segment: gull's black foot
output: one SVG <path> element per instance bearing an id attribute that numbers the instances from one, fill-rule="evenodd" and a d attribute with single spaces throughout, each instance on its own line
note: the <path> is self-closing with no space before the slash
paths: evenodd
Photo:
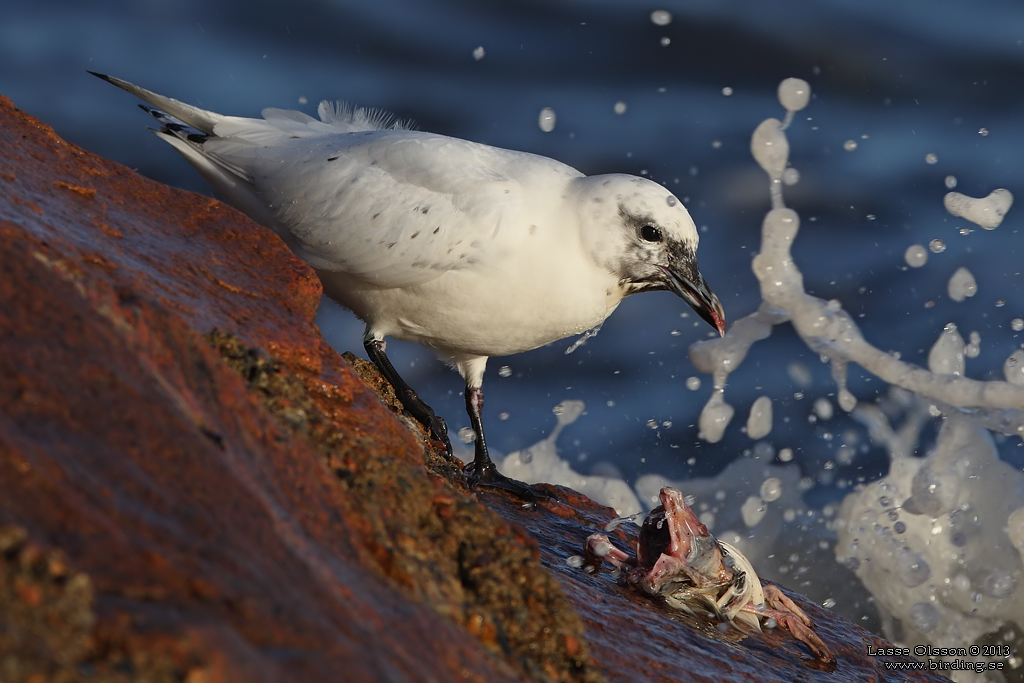
<path id="1" fill-rule="evenodd" d="M 524 501 L 524 507 L 536 508 L 538 498 L 545 499 L 553 499 L 552 495 L 546 491 L 535 488 L 527 484 L 508 477 L 499 472 L 493 462 L 489 460 L 481 465 L 474 461 L 466 465 L 462 471 L 468 476 L 470 487 L 484 486 L 506 490 Z"/>

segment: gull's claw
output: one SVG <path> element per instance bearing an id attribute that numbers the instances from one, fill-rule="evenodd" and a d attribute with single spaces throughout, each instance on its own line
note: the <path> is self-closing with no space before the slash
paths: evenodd
<path id="1" fill-rule="evenodd" d="M 436 415 L 428 406 L 427 409 L 429 412 L 425 425 L 433 438 L 443 444 L 448 455 L 453 456 L 453 449 L 448 434 L 446 423 L 442 417 Z"/>
<path id="2" fill-rule="evenodd" d="M 466 465 L 463 470 L 468 477 L 470 487 L 484 486 L 506 490 L 523 500 L 526 507 L 532 508 L 536 507 L 538 498 L 545 499 L 553 498 L 548 492 L 537 489 L 529 485 L 506 476 L 500 473 L 491 461 L 481 464 L 473 462 Z"/>

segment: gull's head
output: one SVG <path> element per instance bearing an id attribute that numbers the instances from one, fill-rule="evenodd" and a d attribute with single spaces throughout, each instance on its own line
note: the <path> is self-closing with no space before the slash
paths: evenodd
<path id="1" fill-rule="evenodd" d="M 616 276 L 624 295 L 653 290 L 669 290 L 681 297 L 707 322 L 724 335 L 725 317 L 721 304 L 699 271 L 696 254 L 699 240 L 695 224 L 682 203 L 666 188 L 645 178 L 619 174 L 576 178 L 581 221 L 581 239 L 597 263 Z"/>

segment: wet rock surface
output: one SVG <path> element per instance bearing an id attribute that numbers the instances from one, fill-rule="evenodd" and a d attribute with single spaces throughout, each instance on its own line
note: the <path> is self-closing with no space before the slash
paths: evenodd
<path id="1" fill-rule="evenodd" d="M 0 490 L 0 681 L 266 681 L 767 680 L 872 680 L 885 680 L 880 660 L 865 657 L 865 645 L 881 641 L 801 601 L 840 663 L 834 675 L 816 670 L 799 645 L 780 632 L 754 638 L 677 616 L 601 575 L 588 576 L 564 563 L 613 513 L 565 489 L 531 512 L 497 491 L 466 492 L 458 468 L 401 414 L 371 365 L 331 350 L 312 323 L 321 291 L 317 278 L 273 234 L 214 200 L 161 186 L 71 145 L 0 97 Z"/>

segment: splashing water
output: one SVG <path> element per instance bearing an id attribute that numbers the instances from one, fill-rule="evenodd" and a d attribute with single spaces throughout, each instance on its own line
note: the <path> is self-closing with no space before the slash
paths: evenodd
<path id="1" fill-rule="evenodd" d="M 556 113 L 551 107 L 545 107 L 540 112 L 538 118 L 538 125 L 543 132 L 551 132 L 554 130 L 556 123 Z"/>
<path id="2" fill-rule="evenodd" d="M 1004 217 L 1011 207 L 1013 202 L 1013 195 L 1006 189 L 996 189 L 985 198 L 975 199 L 957 192 L 949 192 L 944 199 L 944 205 L 947 211 L 954 216 L 962 217 L 986 229 L 991 230 L 996 228 L 1001 224 Z"/>

